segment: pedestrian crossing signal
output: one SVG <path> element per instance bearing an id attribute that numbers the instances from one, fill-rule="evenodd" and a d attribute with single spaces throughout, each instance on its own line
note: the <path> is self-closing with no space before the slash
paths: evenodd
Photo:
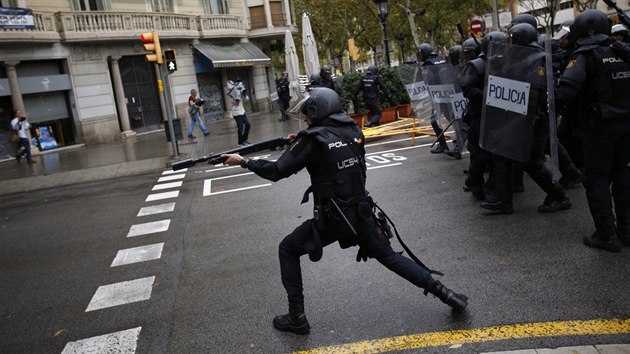
<path id="1" fill-rule="evenodd" d="M 145 51 L 151 52 L 153 54 L 145 54 L 145 60 L 151 62 L 155 62 L 158 64 L 163 64 L 161 52 L 161 48 L 157 32 L 153 31 L 151 32 L 142 33 L 140 37 L 141 41 L 144 43 L 143 47 Z"/>
<path id="2" fill-rule="evenodd" d="M 170 73 L 172 73 L 177 70 L 176 55 L 176 53 L 174 49 L 168 49 L 164 51 L 164 57 L 167 69 Z"/>

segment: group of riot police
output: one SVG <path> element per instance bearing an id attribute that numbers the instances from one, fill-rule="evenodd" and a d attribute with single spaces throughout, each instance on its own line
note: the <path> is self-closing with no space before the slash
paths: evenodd
<path id="1" fill-rule="evenodd" d="M 536 18 L 528 14 L 522 14 L 514 17 L 506 32 L 489 32 L 480 39 L 472 38 L 449 50 L 448 61 L 434 52 L 429 44 L 419 45 L 418 56 L 423 65 L 457 65 L 458 83 L 469 102 L 462 120 L 470 158 L 464 190 L 471 192 L 483 208 L 499 214 L 513 214 L 512 193 L 523 191 L 523 172 L 527 174 L 547 195 L 537 211 L 547 213 L 570 209 L 571 203 L 564 190 L 583 184 L 595 229 L 593 233 L 584 236 L 583 241 L 587 246 L 618 252 L 630 245 L 630 42 L 627 28 L 621 24 L 612 25 L 611 20 L 600 10 L 586 10 L 572 21 L 564 23 L 552 41 L 538 34 Z M 518 90 L 503 88 L 493 91 L 497 86 L 489 81 L 494 78 L 518 80 L 528 84 L 528 106 L 522 114 L 511 113 L 507 107 L 493 108 L 490 102 L 495 98 L 518 100 Z M 432 124 L 438 139 L 432 153 L 444 153 L 460 158 L 457 143 L 454 151 L 449 149 L 437 119 L 433 116 Z M 559 170 L 561 178 L 554 177 L 553 166 Z M 549 163 L 551 155 L 555 163 Z"/>

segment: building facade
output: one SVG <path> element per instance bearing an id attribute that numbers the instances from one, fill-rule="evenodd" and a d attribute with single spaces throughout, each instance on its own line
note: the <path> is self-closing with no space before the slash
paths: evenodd
<path id="1" fill-rule="evenodd" d="M 14 153 L 9 143 L 10 123 L 15 109 L 27 112 L 29 121 L 38 129 L 43 127 L 56 140 L 57 146 L 106 142 L 161 128 L 167 119 L 167 102 L 173 102 L 177 118 L 187 118 L 187 102 L 191 89 L 197 89 L 206 102 L 205 117 L 207 121 L 230 118 L 230 112 L 225 85 L 228 80 L 239 78 L 245 83 L 250 99 L 246 106 L 247 111 L 268 111 L 271 104 L 269 96 L 274 86 L 274 75 L 270 60 L 272 43 L 283 38 L 287 29 L 296 34 L 294 8 L 290 0 L 16 0 L 0 0 L 0 158 Z M 153 63 L 146 61 L 140 34 L 151 31 L 158 32 L 162 49 L 175 49 L 178 70 L 168 76 Z M 173 99 L 165 99 L 158 89 L 158 79 L 167 81 L 165 94 Z M 41 131 L 32 131 L 32 135 L 37 136 Z"/>

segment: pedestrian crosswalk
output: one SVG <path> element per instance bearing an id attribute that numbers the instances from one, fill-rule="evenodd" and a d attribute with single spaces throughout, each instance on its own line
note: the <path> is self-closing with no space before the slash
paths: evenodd
<path id="1" fill-rule="evenodd" d="M 91 312 L 135 303 L 149 300 L 156 280 L 156 275 L 148 275 L 138 279 L 123 279 L 119 282 L 98 286 L 84 312 Z M 74 341 L 67 343 L 61 354 L 96 353 L 135 353 L 142 326 Z M 110 267 L 122 267 L 143 262 L 159 260 L 165 247 L 165 242 L 157 243 L 148 243 L 145 245 L 119 250 L 113 260 Z M 146 203 L 179 197 L 179 190 L 171 190 L 182 186 L 187 168 L 174 173 L 174 171 L 164 171 L 157 181 L 158 183 L 152 187 L 151 191 L 169 190 L 164 192 L 149 194 L 145 201 Z M 144 236 L 150 241 L 150 235 L 169 231 L 172 219 L 164 218 L 152 221 L 147 221 L 131 225 L 126 237 L 140 239 Z M 175 210 L 175 202 L 144 206 L 138 211 L 137 217 L 145 219 L 155 216 L 159 217 Z"/>

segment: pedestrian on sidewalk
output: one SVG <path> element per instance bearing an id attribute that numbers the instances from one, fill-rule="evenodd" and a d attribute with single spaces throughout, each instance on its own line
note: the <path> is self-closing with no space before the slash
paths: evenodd
<path id="1" fill-rule="evenodd" d="M 232 115 L 237 125 L 238 146 L 252 145 L 248 140 L 248 137 L 251 126 L 250 122 L 248 120 L 246 112 L 243 105 L 243 101 L 246 97 L 244 86 L 240 79 L 236 79 L 236 82 L 229 80 L 227 84 L 228 94 L 232 99 Z"/>
<path id="2" fill-rule="evenodd" d="M 191 123 L 188 132 L 188 138 L 194 139 L 193 131 L 196 123 L 198 124 L 204 136 L 208 136 L 209 133 L 205 126 L 200 118 L 200 109 L 204 102 L 204 101 L 197 97 L 197 91 L 194 89 L 191 90 L 191 95 L 188 100 L 189 107 L 188 111 L 191 118 Z"/>
<path id="3" fill-rule="evenodd" d="M 285 71 L 280 78 L 276 79 L 276 89 L 278 94 L 280 107 L 281 111 L 281 117 L 278 121 L 283 121 L 290 120 L 286 112 L 289 107 L 291 98 L 290 93 L 289 87 L 288 72 Z"/>
<path id="4" fill-rule="evenodd" d="M 37 163 L 32 160 L 31 150 L 29 138 L 27 133 L 30 129 L 30 125 L 26 118 L 26 115 L 19 110 L 14 111 L 14 117 L 11 123 L 12 129 L 17 132 L 19 139 L 20 144 L 24 149 L 23 151 L 19 151 L 16 155 L 15 158 L 17 162 L 20 162 L 20 159 L 25 155 L 28 163 L 31 164 Z"/>

